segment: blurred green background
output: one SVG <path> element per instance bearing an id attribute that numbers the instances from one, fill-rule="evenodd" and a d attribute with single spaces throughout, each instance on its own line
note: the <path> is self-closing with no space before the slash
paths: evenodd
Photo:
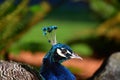
<path id="1" fill-rule="evenodd" d="M 28 0 L 0 0 L 0 49 L 2 56 L 3 54 L 7 53 L 5 52 L 18 54 L 21 50 L 36 52 L 38 51 L 43 52 L 47 52 L 50 48 L 51 45 L 48 43 L 46 39 L 42 34 L 41 28 L 45 26 L 50 26 L 54 25 L 60 27 L 57 31 L 57 41 L 61 43 L 69 44 L 74 50 L 74 51 L 79 53 L 84 56 L 89 56 L 93 54 L 95 52 L 100 50 L 100 54 L 105 51 L 103 47 L 107 45 L 108 47 L 111 42 L 111 40 L 114 41 L 110 48 L 106 49 L 106 53 L 111 53 L 117 51 L 119 51 L 119 49 L 116 49 L 112 51 L 112 52 L 108 50 L 114 47 L 118 48 L 119 46 L 119 40 L 120 38 L 118 34 L 119 34 L 119 21 L 120 23 L 119 16 L 119 1 L 117 0 L 111 1 L 113 0 L 97 0 L 99 1 L 93 0 L 82 0 L 84 1 L 78 0 L 56 0 L 58 1 L 50 0 L 34 0 L 36 1 Z M 113 30 L 115 31 L 110 31 Z M 117 43 L 117 47 L 116 46 Z"/>

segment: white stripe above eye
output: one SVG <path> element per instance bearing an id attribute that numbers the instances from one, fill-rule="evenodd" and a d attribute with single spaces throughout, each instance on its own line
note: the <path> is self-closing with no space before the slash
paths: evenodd
<path id="1" fill-rule="evenodd" d="M 67 50 L 68 55 L 69 54 L 73 54 L 71 52 Z"/>
<path id="2" fill-rule="evenodd" d="M 58 55 L 62 57 L 66 57 L 59 48 L 58 50 L 57 48 L 57 51 Z"/>

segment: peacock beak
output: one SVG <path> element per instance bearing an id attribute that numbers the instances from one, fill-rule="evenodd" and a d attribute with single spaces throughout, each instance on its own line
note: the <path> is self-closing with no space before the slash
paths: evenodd
<path id="1" fill-rule="evenodd" d="M 73 53 L 72 54 L 70 57 L 71 58 L 76 58 L 82 60 L 84 59 L 77 54 Z"/>

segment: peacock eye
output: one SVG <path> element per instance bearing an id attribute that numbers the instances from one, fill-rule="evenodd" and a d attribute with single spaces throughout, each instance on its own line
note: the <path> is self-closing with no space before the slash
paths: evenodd
<path id="1" fill-rule="evenodd" d="M 63 54 L 67 53 L 67 50 L 65 49 L 63 49 L 61 50 Z"/>

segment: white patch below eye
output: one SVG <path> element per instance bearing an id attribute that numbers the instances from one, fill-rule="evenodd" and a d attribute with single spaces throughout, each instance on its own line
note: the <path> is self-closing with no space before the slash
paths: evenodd
<path id="1" fill-rule="evenodd" d="M 66 57 L 59 48 L 58 50 L 57 48 L 57 51 L 58 55 L 62 57 Z"/>

